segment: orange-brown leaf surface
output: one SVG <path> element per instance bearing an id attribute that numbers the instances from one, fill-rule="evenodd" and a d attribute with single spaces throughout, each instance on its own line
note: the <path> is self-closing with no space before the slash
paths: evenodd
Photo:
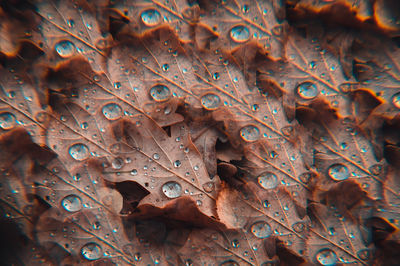
<path id="1" fill-rule="evenodd" d="M 285 265 L 398 265 L 400 205 L 400 7 L 397 0 L 146 0 L 0 0 L 0 222 L 2 263 L 9 265 Z"/>

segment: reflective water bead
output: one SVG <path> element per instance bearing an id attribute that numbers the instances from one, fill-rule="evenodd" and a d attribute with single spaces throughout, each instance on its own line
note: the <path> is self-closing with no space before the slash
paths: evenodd
<path id="1" fill-rule="evenodd" d="M 153 155 L 153 159 L 156 160 L 157 160 L 161 157 L 160 156 L 158 153 L 154 153 Z"/>
<path id="2" fill-rule="evenodd" d="M 150 89 L 150 96 L 156 101 L 164 101 L 171 97 L 171 93 L 168 87 L 164 85 L 160 84 L 157 84 Z"/>
<path id="3" fill-rule="evenodd" d="M 370 252 L 369 249 L 363 249 L 357 252 L 357 256 L 362 260 L 368 260 L 370 256 Z"/>
<path id="4" fill-rule="evenodd" d="M 400 109 L 400 92 L 397 93 L 392 96 L 392 103 L 396 108 Z"/>
<path id="5" fill-rule="evenodd" d="M 273 189 L 277 187 L 278 181 L 277 177 L 274 173 L 270 172 L 265 172 L 267 173 L 264 173 L 257 178 L 259 185 L 263 188 L 267 190 L 269 189 Z"/>
<path id="6" fill-rule="evenodd" d="M 350 174 L 348 169 L 347 166 L 346 166 L 342 164 L 335 164 L 331 166 L 330 166 L 328 170 L 328 173 L 329 177 L 336 181 L 341 181 L 346 179 L 349 178 Z"/>
<path id="7" fill-rule="evenodd" d="M 302 222 L 297 222 L 293 224 L 292 227 L 295 232 L 299 233 L 303 232 L 305 228 L 305 224 Z"/>
<path id="8" fill-rule="evenodd" d="M 220 78 L 220 74 L 217 72 L 216 71 L 213 75 L 213 79 L 215 80 L 219 80 Z"/>
<path id="9" fill-rule="evenodd" d="M 0 128 L 7 130 L 11 129 L 16 126 L 16 120 L 15 116 L 12 113 L 6 112 L 0 114 Z"/>
<path id="10" fill-rule="evenodd" d="M 102 249 L 98 244 L 94 243 L 89 243 L 85 245 L 84 245 L 81 250 L 81 253 L 84 258 L 88 260 L 96 260 L 101 258 L 103 254 Z"/>
<path id="11" fill-rule="evenodd" d="M 240 244 L 239 240 L 235 239 L 231 242 L 231 244 L 234 248 L 238 248 L 240 245 Z"/>
<path id="12" fill-rule="evenodd" d="M 205 192 L 210 193 L 214 191 L 215 187 L 215 186 L 214 182 L 208 182 L 204 184 L 202 185 L 204 186 L 202 186 Z"/>
<path id="13" fill-rule="evenodd" d="M 336 265 L 337 261 L 337 256 L 335 252 L 334 252 L 330 249 L 322 249 L 316 254 L 316 258 L 317 262 L 321 265 L 327 266 L 331 266 Z"/>
<path id="14" fill-rule="evenodd" d="M 240 135 L 242 139 L 248 142 L 252 142 L 257 141 L 260 137 L 260 132 L 258 128 L 256 126 L 252 125 L 250 125 L 243 127 L 240 131 Z"/>
<path id="15" fill-rule="evenodd" d="M 111 167 L 117 170 L 121 169 L 123 167 L 124 163 L 123 159 L 119 157 L 118 157 L 114 159 L 111 164 L 113 166 Z"/>
<path id="16" fill-rule="evenodd" d="M 101 225 L 99 221 L 95 221 L 97 222 L 94 222 L 92 226 L 94 230 L 100 230 L 101 229 Z"/>
<path id="17" fill-rule="evenodd" d="M 87 146 L 81 143 L 79 143 L 72 145 L 69 149 L 69 153 L 72 158 L 78 161 L 81 161 L 87 159 L 89 156 L 89 150 Z"/>
<path id="18" fill-rule="evenodd" d="M 147 10 L 146 10 L 141 13 L 141 17 L 142 21 L 145 25 L 149 27 L 153 27 L 159 24 L 161 20 L 161 15 L 158 10 L 154 9 L 149 9 Z"/>
<path id="19" fill-rule="evenodd" d="M 169 69 L 169 65 L 167 64 L 163 64 L 162 68 L 164 72 L 168 71 Z"/>
<path id="20" fill-rule="evenodd" d="M 318 94 L 319 92 L 316 85 L 312 82 L 306 81 L 308 82 L 304 82 L 298 85 L 296 89 L 298 95 L 302 98 L 307 100 L 315 98 Z"/>
<path id="21" fill-rule="evenodd" d="M 266 238 L 270 236 L 271 234 L 271 228 L 269 224 L 265 222 L 261 221 L 259 222 L 257 222 L 252 225 L 250 230 L 253 235 L 258 238 Z"/>
<path id="22" fill-rule="evenodd" d="M 121 86 L 121 82 L 114 82 L 114 88 L 116 89 L 120 89 L 122 85 Z"/>
<path id="23" fill-rule="evenodd" d="M 76 47 L 75 46 L 71 41 L 67 40 L 64 40 L 59 42 L 55 45 L 55 49 L 59 56 L 63 58 L 71 57 L 76 51 Z"/>
<path id="24" fill-rule="evenodd" d="M 210 110 L 214 110 L 218 108 L 221 102 L 220 98 L 218 95 L 211 93 L 210 93 L 203 95 L 201 98 L 201 104 L 205 109 Z"/>
<path id="25" fill-rule="evenodd" d="M 181 166 L 181 161 L 180 160 L 176 160 L 174 163 L 174 167 L 177 168 Z"/>
<path id="26" fill-rule="evenodd" d="M 230 36 L 233 41 L 236 42 L 240 43 L 245 42 L 250 39 L 250 32 L 248 28 L 246 26 L 242 25 L 240 25 L 233 27 L 230 31 Z"/>
<path id="27" fill-rule="evenodd" d="M 61 204 L 66 211 L 71 212 L 76 212 L 82 209 L 82 206 L 81 199 L 77 196 L 73 194 L 67 196 L 62 199 Z"/>
<path id="28" fill-rule="evenodd" d="M 122 115 L 122 108 L 118 105 L 114 103 L 110 103 L 103 106 L 102 111 L 103 115 L 109 120 L 114 120 L 119 119 Z"/>
<path id="29" fill-rule="evenodd" d="M 174 181 L 172 181 L 165 183 L 162 187 L 162 191 L 166 197 L 170 198 L 171 199 L 180 197 L 182 193 L 182 188 L 180 184 Z"/>

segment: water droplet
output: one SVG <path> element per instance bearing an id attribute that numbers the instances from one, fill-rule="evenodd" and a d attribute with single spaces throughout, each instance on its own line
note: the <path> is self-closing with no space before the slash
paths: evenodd
<path id="1" fill-rule="evenodd" d="M 146 10 L 141 13 L 141 17 L 142 21 L 145 25 L 149 27 L 153 27 L 159 24 L 161 19 L 161 15 L 158 10 L 154 9 L 149 9 L 147 10 Z"/>
<path id="2" fill-rule="evenodd" d="M 89 150 L 87 146 L 81 143 L 79 143 L 72 145 L 69 149 L 69 153 L 72 158 L 78 161 L 82 161 L 88 158 L 89 156 Z"/>
<path id="3" fill-rule="evenodd" d="M 392 103 L 396 108 L 400 109 L 400 92 L 397 93 L 392 96 Z"/>
<path id="4" fill-rule="evenodd" d="M 6 112 L 0 114 L 0 128 L 5 129 L 3 130 L 8 130 L 14 128 L 16 124 L 16 120 L 15 116 L 12 113 Z"/>
<path id="5" fill-rule="evenodd" d="M 138 172 L 136 171 L 138 170 L 135 169 L 131 170 L 130 174 L 134 176 L 136 176 Z"/>
<path id="6" fill-rule="evenodd" d="M 103 115 L 109 120 L 114 120 L 119 119 L 122 115 L 122 110 L 120 106 L 114 103 L 110 103 L 103 106 L 102 111 Z"/>
<path id="7" fill-rule="evenodd" d="M 320 265 L 329 266 L 331 266 L 336 265 L 337 261 L 337 255 L 332 250 L 328 249 L 321 249 L 316 255 L 316 259 Z"/>
<path id="8" fill-rule="evenodd" d="M 135 261 L 141 261 L 142 260 L 141 253 L 136 253 L 134 256 Z"/>
<path id="9" fill-rule="evenodd" d="M 382 165 L 378 164 L 376 164 L 372 166 L 369 169 L 369 170 L 373 175 L 377 176 L 381 174 L 382 170 Z"/>
<path id="10" fill-rule="evenodd" d="M 257 180 L 261 187 L 267 190 L 269 189 L 273 189 L 277 187 L 278 181 L 277 177 L 274 173 L 270 172 L 266 172 L 259 176 Z"/>
<path id="11" fill-rule="evenodd" d="M 201 98 L 201 104 L 205 109 L 210 110 L 214 110 L 218 108 L 220 104 L 221 101 L 219 96 L 215 94 L 211 93 L 210 93 L 203 95 Z"/>
<path id="12" fill-rule="evenodd" d="M 364 260 L 369 260 L 370 254 L 370 250 L 368 249 L 363 249 L 359 251 L 358 250 L 357 255 L 360 259 L 366 261 Z"/>
<path id="13" fill-rule="evenodd" d="M 347 179 L 350 175 L 348 168 L 345 165 L 341 164 L 335 164 L 331 166 L 330 166 L 328 170 L 328 174 L 333 180 L 337 181 L 341 181 Z"/>
<path id="14" fill-rule="evenodd" d="M 246 3 L 245 5 L 243 5 L 242 9 L 243 13 L 248 13 L 249 11 L 249 7 Z"/>
<path id="15" fill-rule="evenodd" d="M 153 156 L 154 161 L 155 160 L 159 160 L 160 156 L 158 153 L 154 153 Z"/>
<path id="16" fill-rule="evenodd" d="M 55 49 L 59 56 L 63 58 L 71 57 L 76 51 L 76 47 L 75 46 L 71 41 L 67 40 L 64 40 L 59 42 L 55 45 Z"/>
<path id="17" fill-rule="evenodd" d="M 260 132 L 258 128 L 256 126 L 252 125 L 250 125 L 243 127 L 240 131 L 240 135 L 244 141 L 251 142 L 257 141 L 260 137 Z"/>
<path id="18" fill-rule="evenodd" d="M 213 75 L 213 79 L 215 80 L 219 80 L 220 79 L 220 75 L 219 72 L 215 72 Z"/>
<path id="19" fill-rule="evenodd" d="M 100 230 L 101 229 L 101 225 L 99 221 L 95 221 L 97 222 L 94 222 L 92 226 L 94 230 Z"/>
<path id="20" fill-rule="evenodd" d="M 334 227 L 330 227 L 329 229 L 328 227 L 328 231 L 329 235 L 333 236 L 336 235 L 336 231 Z"/>
<path id="21" fill-rule="evenodd" d="M 264 200 L 263 202 L 263 206 L 266 208 L 269 208 L 271 206 L 268 200 Z"/>
<path id="22" fill-rule="evenodd" d="M 234 26 L 230 31 L 230 36 L 233 41 L 236 42 L 240 43 L 245 42 L 250 39 L 250 32 L 248 28 L 246 26 L 242 25 L 237 25 L 239 26 Z"/>
<path id="23" fill-rule="evenodd" d="M 316 85 L 312 82 L 306 81 L 308 82 L 304 82 L 298 85 L 296 89 L 297 90 L 297 94 L 302 98 L 307 100 L 315 98 L 319 93 L 319 92 Z"/>
<path id="24" fill-rule="evenodd" d="M 231 242 L 231 244 L 234 248 L 238 248 L 240 245 L 240 244 L 239 240 L 235 239 Z"/>
<path id="25" fill-rule="evenodd" d="M 290 136 L 293 132 L 293 127 L 291 126 L 286 126 L 282 128 L 281 131 L 285 136 Z"/>
<path id="26" fill-rule="evenodd" d="M 164 101 L 168 99 L 171 95 L 171 93 L 168 87 L 164 85 L 160 84 L 157 84 L 150 89 L 150 96 L 156 101 Z"/>
<path id="27" fill-rule="evenodd" d="M 180 184 L 174 181 L 171 181 L 166 183 L 162 186 L 162 190 L 164 194 L 164 195 L 171 199 L 180 197 L 182 193 L 182 188 Z"/>
<path id="28" fill-rule="evenodd" d="M 113 168 L 117 170 L 121 169 L 123 167 L 124 163 L 123 159 L 119 157 L 115 158 L 112 162 L 112 168 Z"/>
<path id="29" fill-rule="evenodd" d="M 318 64 L 314 61 L 311 61 L 309 64 L 309 68 L 311 69 L 315 69 L 317 65 Z"/>
<path id="30" fill-rule="evenodd" d="M 81 253 L 84 258 L 88 260 L 96 260 L 102 257 L 103 251 L 102 253 L 102 249 L 98 244 L 94 243 L 87 243 L 89 244 L 84 245 L 81 250 Z"/>
<path id="31" fill-rule="evenodd" d="M 180 160 L 176 160 L 174 163 L 174 167 L 178 168 L 179 167 L 181 166 L 181 161 Z"/>
<path id="32" fill-rule="evenodd" d="M 208 182 L 204 184 L 202 185 L 204 186 L 202 186 L 205 192 L 210 193 L 214 191 L 215 187 L 215 186 L 214 182 Z"/>
<path id="33" fill-rule="evenodd" d="M 269 224 L 265 222 L 261 221 L 259 222 L 257 222 L 252 225 L 250 231 L 251 229 L 252 234 L 258 238 L 266 238 L 270 236 L 271 234 L 271 228 Z"/>
<path id="34" fill-rule="evenodd" d="M 82 209 L 81 199 L 77 196 L 73 194 L 72 194 L 63 198 L 62 202 L 61 200 L 61 206 L 62 204 L 63 208 L 69 212 L 76 212 Z"/>
<path id="35" fill-rule="evenodd" d="M 305 224 L 302 222 L 297 222 L 293 224 L 292 227 L 295 232 L 299 233 L 303 232 L 305 228 Z"/>
<path id="36" fill-rule="evenodd" d="M 116 89 L 120 89 L 122 85 L 121 86 L 121 82 L 117 81 L 119 82 L 114 82 L 114 88 Z"/>
<path id="37" fill-rule="evenodd" d="M 163 64 L 162 68 L 164 72 L 168 71 L 169 69 L 169 65 L 167 64 Z"/>

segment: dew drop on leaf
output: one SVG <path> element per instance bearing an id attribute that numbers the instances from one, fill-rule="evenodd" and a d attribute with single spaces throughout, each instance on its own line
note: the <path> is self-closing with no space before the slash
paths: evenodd
<path id="1" fill-rule="evenodd" d="M 124 163 L 123 159 L 118 157 L 119 158 L 115 158 L 112 162 L 112 168 L 116 169 L 117 170 L 121 169 L 123 167 Z"/>
<path id="2" fill-rule="evenodd" d="M 336 181 L 341 181 L 347 179 L 350 175 L 348 168 L 345 165 L 341 164 L 335 164 L 331 166 L 330 166 L 328 170 L 328 173 L 329 177 Z"/>
<path id="3" fill-rule="evenodd" d="M 137 261 L 141 261 L 142 259 L 141 254 L 140 253 L 136 253 L 134 256 L 134 260 Z"/>
<path id="4" fill-rule="evenodd" d="M 278 181 L 277 176 L 273 173 L 269 172 L 265 172 L 267 173 L 264 173 L 257 178 L 259 185 L 263 188 L 267 190 L 276 188 L 278 183 Z"/>
<path id="5" fill-rule="evenodd" d="M 364 260 L 369 260 L 370 254 L 370 253 L 369 249 L 363 249 L 359 251 L 358 250 L 357 255 L 360 259 L 366 261 Z"/>
<path id="6" fill-rule="evenodd" d="M 232 239 L 231 245 L 235 248 L 236 248 L 240 247 L 240 243 L 239 240 L 235 239 L 233 241 Z"/>
<path id="7" fill-rule="evenodd" d="M 238 26 L 234 26 L 230 31 L 230 36 L 233 41 L 236 42 L 240 43 L 245 42 L 250 39 L 250 32 L 249 30 L 246 26 L 242 25 L 236 25 Z"/>
<path id="8" fill-rule="evenodd" d="M 265 222 L 261 221 L 262 222 L 257 222 L 252 225 L 250 230 L 253 235 L 258 238 L 266 238 L 270 236 L 271 234 L 271 228 L 269 224 Z"/>
<path id="9" fill-rule="evenodd" d="M 161 15 L 158 10 L 154 9 L 147 9 L 141 13 L 141 17 L 142 21 L 145 25 L 149 27 L 153 27 L 159 24 L 161 19 Z"/>
<path id="10" fill-rule="evenodd" d="M 163 64 L 162 68 L 164 72 L 168 71 L 169 69 L 169 65 L 167 64 Z"/>
<path id="11" fill-rule="evenodd" d="M 201 104 L 205 109 L 210 110 L 214 110 L 218 108 L 220 104 L 221 101 L 219 96 L 215 94 L 211 93 L 210 93 L 203 95 L 201 98 Z"/>
<path id="12" fill-rule="evenodd" d="M 240 134 L 241 138 L 246 141 L 249 142 L 257 141 L 260 137 L 260 132 L 258 128 L 256 126 L 252 125 L 249 125 L 242 128 L 241 127 Z"/>
<path id="13" fill-rule="evenodd" d="M 317 262 L 321 265 L 327 266 L 331 266 L 336 265 L 337 261 L 337 256 L 335 252 L 334 252 L 330 249 L 322 249 L 316 254 L 316 258 Z"/>
<path id="14" fill-rule="evenodd" d="M 176 182 L 172 181 L 166 183 L 162 186 L 162 190 L 164 194 L 164 195 L 171 199 L 180 197 L 182 193 L 182 189 L 181 185 Z"/>
<path id="15" fill-rule="evenodd" d="M 180 160 L 176 160 L 174 163 L 174 167 L 177 168 L 181 166 L 181 161 Z"/>
<path id="16" fill-rule="evenodd" d="M 15 116 L 12 113 L 6 112 L 0 114 L 0 128 L 5 129 L 3 130 L 8 130 L 14 128 L 16 124 L 16 120 Z"/>
<path id="17" fill-rule="evenodd" d="M 210 193 L 214 191 L 215 187 L 215 186 L 214 182 L 208 182 L 204 184 L 203 183 L 203 188 L 205 192 Z"/>
<path id="18" fill-rule="evenodd" d="M 150 96 L 156 101 L 164 101 L 168 99 L 170 97 L 171 93 L 168 87 L 164 85 L 160 84 L 157 84 L 150 89 Z"/>
<path id="19" fill-rule="evenodd" d="M 297 94 L 302 98 L 308 100 L 315 98 L 318 94 L 319 92 L 316 85 L 312 82 L 306 81 L 308 82 L 304 82 L 298 85 L 296 89 Z"/>
<path id="20" fill-rule="evenodd" d="M 396 108 L 400 109 L 400 92 L 399 92 L 395 94 L 394 94 L 392 98 L 392 103 Z"/>
<path id="21" fill-rule="evenodd" d="M 94 243 L 89 243 L 85 245 L 84 245 L 81 250 L 81 253 L 84 258 L 88 260 L 96 260 L 102 257 L 102 249 L 98 244 Z"/>
<path id="22" fill-rule="evenodd" d="M 300 233 L 304 231 L 305 227 L 304 223 L 302 222 L 297 222 L 293 224 L 292 227 L 295 232 Z"/>
<path id="23" fill-rule="evenodd" d="M 59 42 L 55 45 L 55 49 L 59 56 L 63 58 L 71 57 L 76 52 L 76 48 L 74 44 L 70 41 L 68 40 L 64 40 Z"/>
<path id="24" fill-rule="evenodd" d="M 95 221 L 97 222 L 94 222 L 92 227 L 93 227 L 94 230 L 100 230 L 101 229 L 101 225 L 99 221 Z"/>
<path id="25" fill-rule="evenodd" d="M 160 159 L 160 155 L 158 153 L 154 153 L 153 156 L 154 161 L 155 160 L 159 160 Z"/>
<path id="26" fill-rule="evenodd" d="M 114 120 L 119 119 L 122 115 L 122 108 L 118 105 L 114 103 L 110 103 L 103 106 L 102 111 L 103 115 L 109 120 Z"/>
<path id="27" fill-rule="evenodd" d="M 82 209 L 82 206 L 81 199 L 77 196 L 73 194 L 72 194 L 63 198 L 61 204 L 65 210 L 66 210 L 69 212 L 76 212 Z"/>
<path id="28" fill-rule="evenodd" d="M 76 143 L 78 144 L 73 144 L 69 149 L 69 153 L 72 158 L 78 161 L 82 161 L 88 158 L 89 156 L 89 150 L 87 146 L 81 143 Z"/>

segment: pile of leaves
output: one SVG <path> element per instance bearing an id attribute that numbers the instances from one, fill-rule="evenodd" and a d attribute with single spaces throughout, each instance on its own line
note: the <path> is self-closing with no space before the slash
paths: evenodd
<path id="1" fill-rule="evenodd" d="M 399 262 L 400 234 L 400 2 L 395 0 L 32 0 L 0 0 L 0 168 L 1 258 L 4 265 L 264 265 L 395 265 Z"/>

